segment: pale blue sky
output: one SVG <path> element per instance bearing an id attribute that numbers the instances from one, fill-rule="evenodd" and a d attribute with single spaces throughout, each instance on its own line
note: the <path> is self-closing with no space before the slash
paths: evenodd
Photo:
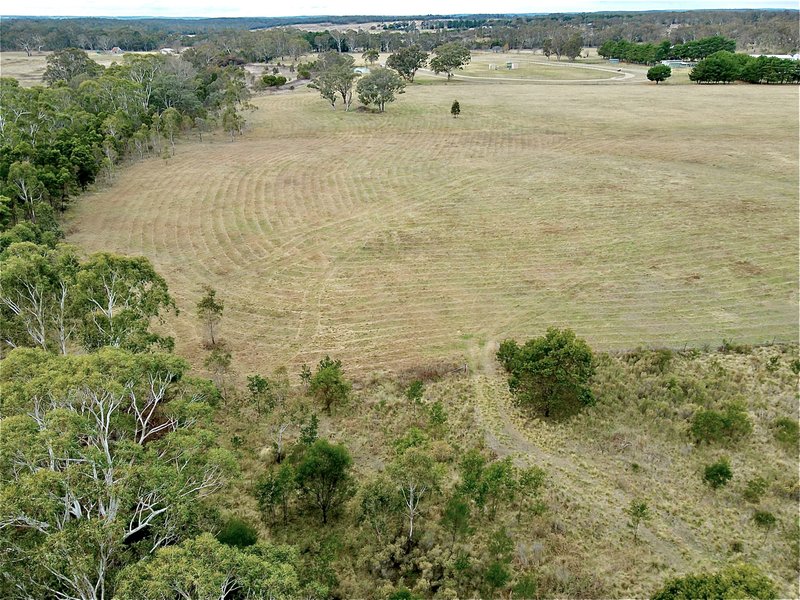
<path id="1" fill-rule="evenodd" d="M 515 13 L 548 12 L 587 12 L 605 10 L 683 10 L 709 8 L 798 8 L 798 0 L 713 0 L 694 2 L 672 1 L 610 0 L 527 0 L 382 0 L 378 2 L 366 0 L 296 0 L 288 2 L 277 2 L 273 0 L 160 0 L 33 0 L 25 2 L 13 0 L 4 3 L 3 14 L 53 16 L 172 16 L 207 17 L 323 15 L 392 14 Z"/>

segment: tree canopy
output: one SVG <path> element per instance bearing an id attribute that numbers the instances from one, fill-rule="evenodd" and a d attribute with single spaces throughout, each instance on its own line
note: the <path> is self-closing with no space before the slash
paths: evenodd
<path id="1" fill-rule="evenodd" d="M 351 488 L 351 477 L 350 472 L 352 460 L 348 451 L 343 445 L 333 445 L 326 440 L 321 439 L 314 442 L 306 451 L 297 467 L 296 478 L 299 490 L 309 504 L 319 511 L 323 525 L 327 523 L 329 517 L 347 498 Z"/>
<path id="2" fill-rule="evenodd" d="M 14 349 L 2 363 L 2 428 L 0 472 L 0 538 L 9 555 L 3 577 L 29 597 L 63 597 L 102 598 L 113 594 L 115 576 L 125 560 L 137 560 L 153 550 L 201 532 L 208 508 L 202 500 L 221 487 L 237 468 L 232 455 L 216 446 L 216 437 L 209 429 L 214 395 L 207 383 L 185 377 L 187 366 L 183 360 L 168 354 L 132 354 L 121 349 L 105 348 L 91 355 L 61 356 L 34 349 Z"/>
<path id="3" fill-rule="evenodd" d="M 520 347 L 514 340 L 506 340 L 500 346 L 497 357 L 509 374 L 509 387 L 522 403 L 526 404 L 545 417 L 564 417 L 572 415 L 585 406 L 593 403 L 594 399 L 589 383 L 595 369 L 593 355 L 585 341 L 576 337 L 570 329 L 549 328 L 545 336 L 532 339 Z"/>
<path id="4" fill-rule="evenodd" d="M 671 76 L 672 72 L 671 68 L 666 65 L 657 65 L 650 68 L 647 72 L 647 80 L 654 81 L 658 84 L 664 81 Z"/>
<path id="5" fill-rule="evenodd" d="M 471 56 L 469 49 L 462 44 L 457 42 L 450 42 L 441 45 L 434 48 L 434 56 L 430 61 L 430 67 L 436 73 L 446 73 L 448 81 L 452 78 L 453 72 L 457 69 L 462 69 L 470 62 Z"/>
<path id="6" fill-rule="evenodd" d="M 331 107 L 335 110 L 337 101 L 340 96 L 346 110 L 349 110 L 352 100 L 352 89 L 357 75 L 354 71 L 354 58 L 349 55 L 331 51 L 320 55 L 313 67 L 313 78 L 310 87 L 319 91 L 321 96 L 330 103 Z"/>
<path id="7" fill-rule="evenodd" d="M 411 45 L 399 49 L 388 57 L 386 64 L 388 68 L 393 69 L 408 82 L 413 82 L 416 71 L 425 66 L 428 58 L 428 53 L 424 52 L 418 45 Z"/>
<path id="8" fill-rule="evenodd" d="M 405 84 L 402 78 L 393 71 L 389 69 L 376 69 L 360 79 L 357 85 L 357 91 L 360 102 L 365 105 L 375 104 L 380 112 L 384 112 L 386 104 L 394 101 L 396 95 L 404 92 Z"/>
<path id="9" fill-rule="evenodd" d="M 690 600 L 700 598 L 738 598 L 754 600 L 773 600 L 779 597 L 777 591 L 771 580 L 760 572 L 756 567 L 745 564 L 739 564 L 727 568 L 719 572 L 707 574 L 690 574 L 683 577 L 671 579 L 658 591 L 652 596 L 652 600 Z"/>
<path id="10" fill-rule="evenodd" d="M 243 596 L 247 598 L 267 600 L 291 600 L 302 593 L 297 570 L 298 557 L 295 549 L 287 546 L 274 546 L 264 542 L 241 549 L 222 544 L 207 532 L 180 544 L 159 549 L 154 556 L 140 563 L 131 565 L 122 571 L 118 588 L 115 597 L 121 600 L 159 600 L 173 597 L 188 600 L 204 600 L 212 598 L 229 598 Z"/>

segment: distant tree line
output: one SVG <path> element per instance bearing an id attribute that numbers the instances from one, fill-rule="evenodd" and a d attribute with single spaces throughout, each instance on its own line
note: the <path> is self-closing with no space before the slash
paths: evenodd
<path id="1" fill-rule="evenodd" d="M 754 57 L 746 54 L 721 51 L 713 54 L 700 61 L 692 70 L 689 75 L 690 80 L 699 83 L 728 83 L 739 81 L 756 84 L 771 84 L 800 83 L 800 61 L 775 57 L 762 56 Z"/>
<path id="2" fill-rule="evenodd" d="M 702 59 L 716 52 L 723 51 L 733 52 L 737 49 L 735 40 L 719 36 L 713 36 L 708 38 L 678 44 L 674 44 L 669 40 L 664 40 L 658 44 L 648 43 L 636 43 L 625 40 L 608 40 L 598 48 L 598 54 L 605 58 L 616 58 L 627 62 L 650 65 L 666 59 L 695 60 Z"/>
<path id="3" fill-rule="evenodd" d="M 292 56 L 292 50 L 278 48 L 265 53 L 256 46 L 270 43 L 261 40 L 271 38 L 304 39 L 309 49 L 319 52 L 331 50 L 359 52 L 372 47 L 387 53 L 414 44 L 428 51 L 445 42 L 459 41 L 470 49 L 486 49 L 498 46 L 513 49 L 543 49 L 545 41 L 580 34 L 586 46 L 599 47 L 609 40 L 656 44 L 667 38 L 673 46 L 717 36 L 733 39 L 738 49 L 750 52 L 779 53 L 796 52 L 800 46 L 800 34 L 797 27 L 798 10 L 698 10 L 688 11 L 613 12 L 557 14 L 522 16 L 466 15 L 455 18 L 424 16 L 396 18 L 385 16 L 207 19 L 39 19 L 27 18 L 5 19 L 0 49 L 34 51 L 63 49 L 69 47 L 103 51 L 116 46 L 129 51 L 143 51 L 166 47 L 192 47 L 210 43 L 248 60 L 263 61 L 265 57 Z M 352 28 L 302 32 L 297 29 L 280 29 L 287 24 L 302 25 L 311 23 L 353 24 Z M 362 23 L 384 23 L 364 28 Z"/>

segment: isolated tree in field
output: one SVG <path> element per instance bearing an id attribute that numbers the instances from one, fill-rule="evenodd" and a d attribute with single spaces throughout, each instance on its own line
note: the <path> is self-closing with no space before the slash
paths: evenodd
<path id="1" fill-rule="evenodd" d="M 483 489 L 484 498 L 489 511 L 490 518 L 494 519 L 497 513 L 497 508 L 500 503 L 509 503 L 513 501 L 515 497 L 517 489 L 517 485 L 515 469 L 510 457 L 490 463 L 483 471 L 481 484 Z"/>
<path id="2" fill-rule="evenodd" d="M 647 70 L 647 79 L 651 81 L 655 81 L 657 84 L 664 81 L 670 77 L 671 77 L 671 68 L 666 65 L 656 65 Z"/>
<path id="3" fill-rule="evenodd" d="M 203 287 L 204 294 L 196 305 L 198 317 L 205 327 L 208 333 L 211 346 L 216 345 L 215 329 L 220 322 L 222 318 L 224 307 L 224 301 L 216 299 L 217 293 L 215 289 L 207 285 Z"/>
<path id="4" fill-rule="evenodd" d="M 453 117 L 453 118 L 457 118 L 460 114 L 461 110 L 460 108 L 460 104 L 458 100 L 454 100 L 451 106 L 450 112 Z"/>
<path id="5" fill-rule="evenodd" d="M 416 45 L 411 45 L 400 49 L 389 56 L 386 62 L 387 67 L 396 70 L 407 82 L 413 82 L 416 71 L 425 66 L 429 55 Z"/>
<path id="6" fill-rule="evenodd" d="M 247 389 L 250 395 L 250 399 L 258 414 L 262 414 L 262 409 L 269 407 L 268 399 L 270 384 L 269 380 L 258 374 L 247 377 Z"/>
<path id="7" fill-rule="evenodd" d="M 223 110 L 221 119 L 223 128 L 230 136 L 231 141 L 234 141 L 236 135 L 242 133 L 242 129 L 244 125 L 244 120 L 234 104 L 228 103 Z"/>
<path id="8" fill-rule="evenodd" d="M 753 516 L 753 522 L 759 527 L 766 530 L 767 533 L 774 527 L 777 521 L 775 516 L 771 512 L 765 511 L 756 511 Z"/>
<path id="9" fill-rule="evenodd" d="M 261 84 L 266 87 L 278 88 L 285 84 L 286 84 L 287 80 L 285 76 L 276 74 L 264 74 L 261 79 Z"/>
<path id="10" fill-rule="evenodd" d="M 470 51 L 463 44 L 456 42 L 451 42 L 440 45 L 434 49 L 434 56 L 430 61 L 430 67 L 436 73 L 446 73 L 448 81 L 452 78 L 454 70 L 461 69 L 470 62 L 471 58 Z"/>
<path id="11" fill-rule="evenodd" d="M 551 38 L 547 38 L 542 41 L 542 54 L 546 56 L 549 59 L 553 52 L 553 41 Z"/>
<path id="12" fill-rule="evenodd" d="M 422 512 L 420 506 L 422 499 L 431 495 L 437 490 L 442 476 L 441 468 L 431 456 L 421 447 L 411 447 L 406 450 L 393 462 L 389 469 L 390 477 L 402 494 L 404 506 L 404 511 L 408 524 L 408 540 L 412 539 L 416 519 Z"/>
<path id="13" fill-rule="evenodd" d="M 747 482 L 743 495 L 746 501 L 757 505 L 761 500 L 762 496 L 768 491 L 768 483 L 763 477 L 755 477 Z"/>
<path id="14" fill-rule="evenodd" d="M 170 143 L 172 156 L 174 156 L 175 150 L 175 136 L 180 132 L 182 119 L 180 114 L 175 108 L 169 107 L 161 115 L 160 122 L 162 134 Z"/>
<path id="15" fill-rule="evenodd" d="M 649 521 L 650 517 L 649 508 L 646 501 L 634 499 L 625 511 L 629 518 L 628 527 L 632 529 L 633 533 L 634 541 L 638 541 L 638 533 L 640 525 L 644 522 Z"/>
<path id="16" fill-rule="evenodd" d="M 712 409 L 700 409 L 693 415 L 690 432 L 697 442 L 720 443 L 734 443 L 750 435 L 754 427 L 743 405 L 735 402 L 725 407 L 724 412 Z"/>
<path id="17" fill-rule="evenodd" d="M 42 79 L 45 83 L 52 85 L 59 81 L 69 83 L 78 76 L 93 77 L 99 76 L 104 70 L 102 66 L 90 59 L 85 51 L 75 48 L 67 48 L 46 56 L 47 65 Z"/>
<path id="18" fill-rule="evenodd" d="M 204 361 L 204 367 L 211 372 L 214 383 L 221 390 L 223 397 L 227 399 L 228 393 L 228 376 L 231 371 L 232 359 L 231 352 L 221 346 L 214 346 Z"/>
<path id="19" fill-rule="evenodd" d="M 362 57 L 367 63 L 372 64 L 378 61 L 379 57 L 379 50 L 371 48 L 362 53 Z"/>
<path id="20" fill-rule="evenodd" d="M 358 502 L 358 518 L 360 522 L 368 524 L 374 532 L 379 543 L 381 543 L 391 534 L 395 520 L 402 510 L 402 500 L 395 486 L 384 476 L 380 476 L 375 479 L 361 486 Z"/>
<path id="21" fill-rule="evenodd" d="M 321 360 L 315 373 L 312 377 L 309 384 L 309 390 L 322 404 L 326 412 L 330 415 L 332 405 L 343 403 L 347 398 L 351 389 L 351 385 L 344 377 L 342 370 L 342 365 L 340 360 L 333 360 L 328 356 Z"/>
<path id="22" fill-rule="evenodd" d="M 567 56 L 570 61 L 574 61 L 581 53 L 583 49 L 583 39 L 580 33 L 576 32 L 568 37 L 563 46 L 563 54 Z"/>
<path id="23" fill-rule="evenodd" d="M 519 400 L 546 417 L 568 417 L 595 401 L 589 383 L 595 371 L 593 353 L 584 340 L 577 338 L 572 330 L 549 328 L 545 336 L 532 339 L 520 347 L 513 339 L 502 342 L 496 356 L 509 374 L 509 387 Z"/>
<path id="24" fill-rule="evenodd" d="M 395 101 L 395 95 L 403 93 L 406 84 L 395 72 L 389 69 L 376 69 L 359 80 L 356 88 L 360 102 L 365 105 L 375 104 L 378 108 L 379 112 L 384 112 L 386 103 Z"/>
<path id="25" fill-rule="evenodd" d="M 346 110 L 349 110 L 352 100 L 352 93 L 353 85 L 357 75 L 354 71 L 354 60 L 352 56 L 336 52 L 327 52 L 320 55 L 314 68 L 314 76 L 309 87 L 319 90 L 321 96 L 327 100 L 335 111 L 337 98 L 341 97 Z"/>
<path id="26" fill-rule="evenodd" d="M 296 481 L 301 494 L 307 504 L 320 511 L 322 523 L 326 524 L 331 513 L 342 505 L 349 496 L 352 488 L 352 479 L 350 473 L 352 462 L 350 455 L 345 446 L 331 444 L 326 440 L 319 439 L 307 449 L 296 469 Z"/>
<path id="27" fill-rule="evenodd" d="M 794 417 L 778 417 L 773 424 L 773 434 L 776 440 L 787 449 L 793 452 L 796 451 L 800 437 L 800 425 Z"/>

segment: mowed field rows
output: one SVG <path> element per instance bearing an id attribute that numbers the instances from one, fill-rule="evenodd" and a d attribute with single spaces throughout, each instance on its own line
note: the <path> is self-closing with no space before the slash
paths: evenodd
<path id="1" fill-rule="evenodd" d="M 798 88 L 761 86 L 513 85 L 423 79 L 423 85 L 413 85 L 383 115 L 333 110 L 310 89 L 257 98 L 245 136 L 232 143 L 222 138 L 181 143 L 173 160 L 149 159 L 120 169 L 116 182 L 81 199 L 72 213 L 69 240 L 89 251 L 107 250 L 148 256 L 167 280 L 182 312 L 167 322 L 182 354 L 200 359 L 202 333 L 194 312 L 202 283 L 215 286 L 226 303 L 221 332 L 242 372 L 313 362 L 326 353 L 343 359 L 348 370 L 366 373 L 462 356 L 467 340 L 533 337 L 552 325 L 572 327 L 597 349 L 718 344 L 725 338 L 743 342 L 797 339 L 798 199 Z M 463 116 L 451 119 L 448 108 L 457 97 Z"/>

